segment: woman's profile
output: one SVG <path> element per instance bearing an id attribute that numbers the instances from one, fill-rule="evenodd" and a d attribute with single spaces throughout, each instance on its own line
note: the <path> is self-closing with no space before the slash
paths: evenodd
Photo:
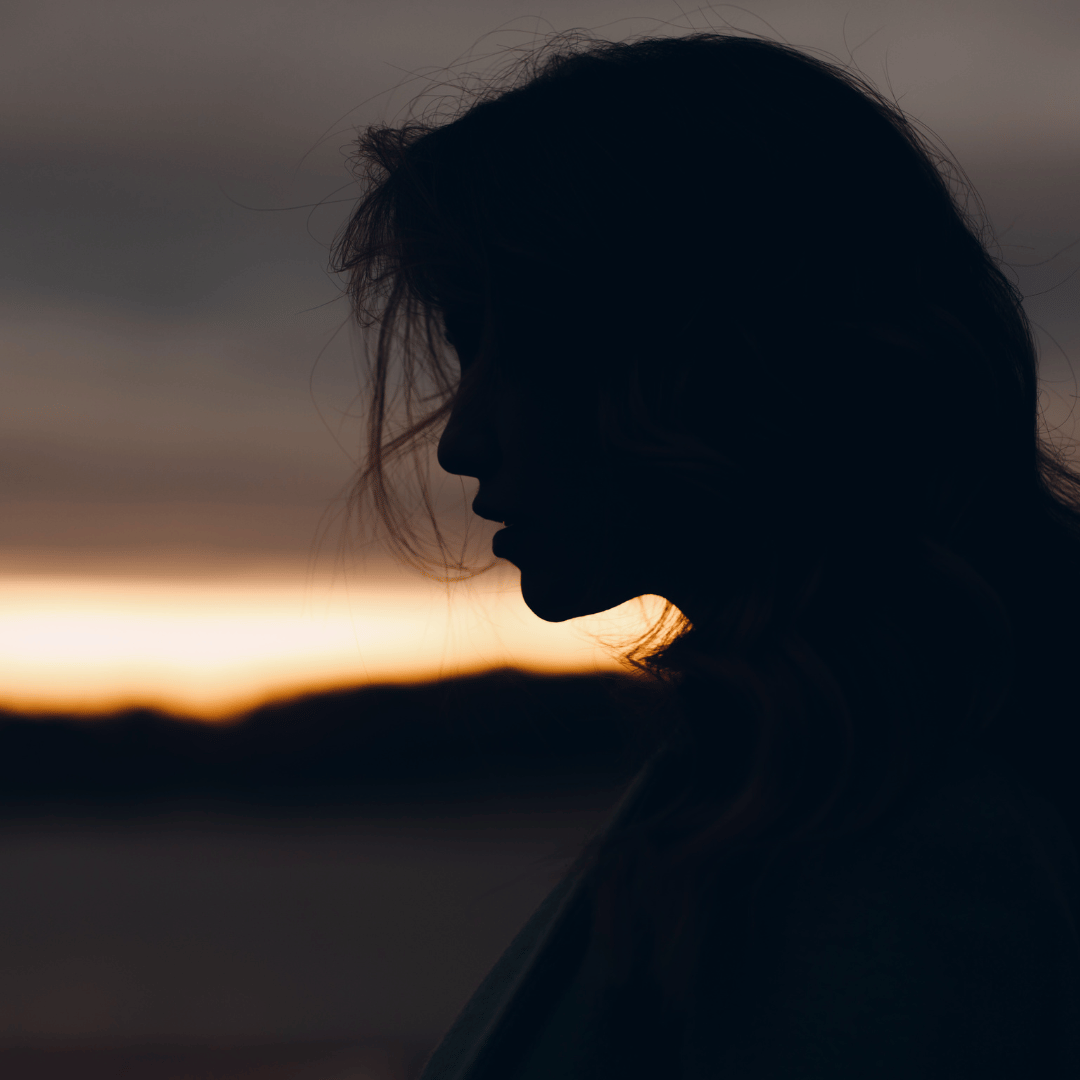
<path id="1" fill-rule="evenodd" d="M 561 38 L 450 121 L 367 128 L 356 151 L 365 190 L 334 251 L 362 323 L 377 326 L 370 453 L 361 479 L 406 555 L 417 550 L 390 498 L 385 462 L 436 431 L 442 468 L 480 481 L 474 512 L 505 523 L 493 551 L 520 568 L 523 599 L 542 620 L 565 621 L 653 593 L 670 602 L 668 628 L 631 659 L 670 691 L 651 757 L 615 818 L 519 935 L 429 1061 L 425 1080 L 977 1078 L 1080 1077 L 1080 954 L 1076 865 L 1076 602 L 1080 595 L 1080 481 L 1040 434 L 1036 348 L 1018 293 L 991 252 L 977 201 L 948 157 L 860 76 L 786 46 L 750 37 L 697 34 L 620 43 Z M 404 432 L 386 427 L 389 396 L 427 380 L 427 410 Z"/>

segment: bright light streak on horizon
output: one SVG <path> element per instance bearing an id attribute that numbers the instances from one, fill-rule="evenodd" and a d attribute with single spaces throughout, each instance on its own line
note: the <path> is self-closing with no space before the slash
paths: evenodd
<path id="1" fill-rule="evenodd" d="M 340 687 L 426 681 L 506 666 L 545 672 L 619 669 L 616 651 L 600 642 L 628 641 L 645 629 L 663 602 L 646 597 L 602 615 L 550 625 L 528 612 L 510 575 L 444 587 L 419 579 L 306 580 L 302 573 L 222 577 L 134 578 L 39 573 L 0 575 L 0 707 L 26 712 L 102 713 L 139 705 L 208 720 L 224 719 L 271 700 Z"/>

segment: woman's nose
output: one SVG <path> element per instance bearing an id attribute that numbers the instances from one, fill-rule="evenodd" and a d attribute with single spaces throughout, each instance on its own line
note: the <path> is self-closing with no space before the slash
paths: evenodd
<path id="1" fill-rule="evenodd" d="M 490 477 L 497 471 L 501 462 L 501 455 L 493 419 L 475 398 L 463 399 L 458 397 L 438 445 L 437 458 L 439 465 L 449 473 L 483 479 Z"/>

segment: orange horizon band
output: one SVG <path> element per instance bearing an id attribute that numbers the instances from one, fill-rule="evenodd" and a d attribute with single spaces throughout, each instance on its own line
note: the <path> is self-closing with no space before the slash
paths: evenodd
<path id="1" fill-rule="evenodd" d="M 621 651 L 655 621 L 664 601 L 647 596 L 600 615 L 559 624 L 544 623 L 526 608 L 511 575 L 447 586 L 418 579 L 361 577 L 352 581 L 314 580 L 285 572 L 271 575 L 134 578 L 58 574 L 0 574 L 0 708 L 27 714 L 60 713 L 91 717 L 140 706 L 187 718 L 221 722 L 235 719 L 259 705 L 325 691 L 377 684 L 414 684 L 508 667 L 543 673 L 619 670 Z"/>

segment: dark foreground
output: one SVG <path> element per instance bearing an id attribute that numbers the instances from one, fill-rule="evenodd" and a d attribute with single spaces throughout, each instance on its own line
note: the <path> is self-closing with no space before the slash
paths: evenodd
<path id="1" fill-rule="evenodd" d="M 348 1080 L 407 1080 L 418 1075 L 429 1047 L 400 1041 L 368 1044 L 328 1043 L 265 1045 L 253 1047 L 213 1048 L 184 1046 L 130 1047 L 53 1047 L 0 1050 L 0 1074 L 16 1080 L 148 1080 Z"/>
<path id="2" fill-rule="evenodd" d="M 329 695 L 268 709 L 231 728 L 211 729 L 141 713 L 98 722 L 7 718 L 0 726 L 0 875 L 0 1075 L 7 1080 L 120 1080 L 403 1080 L 415 1076 L 427 1051 L 617 797 L 635 760 L 625 711 L 604 679 L 538 679 L 504 672 L 447 686 Z"/>

